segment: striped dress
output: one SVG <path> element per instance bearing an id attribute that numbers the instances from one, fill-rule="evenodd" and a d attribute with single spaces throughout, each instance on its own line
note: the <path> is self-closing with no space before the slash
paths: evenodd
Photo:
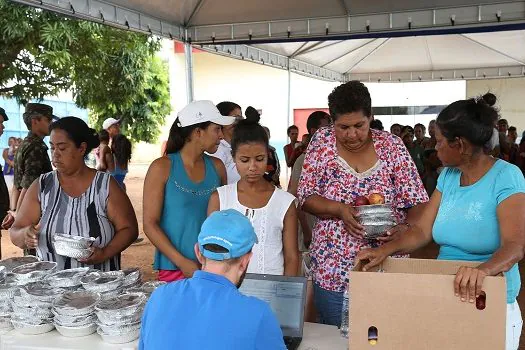
<path id="1" fill-rule="evenodd" d="M 114 237 L 115 230 L 113 225 L 107 217 L 107 207 L 111 175 L 103 172 L 97 172 L 89 188 L 80 197 L 71 197 L 63 191 L 60 185 L 56 171 L 53 171 L 40 176 L 39 183 L 39 198 L 41 209 L 41 225 L 37 252 L 37 256 L 42 260 L 58 262 L 58 270 L 87 266 L 103 271 L 120 270 L 120 254 L 102 263 L 91 266 L 81 263 L 75 259 L 56 254 L 53 245 L 53 234 L 60 233 L 96 238 L 94 245 L 100 247 L 105 247 Z"/>

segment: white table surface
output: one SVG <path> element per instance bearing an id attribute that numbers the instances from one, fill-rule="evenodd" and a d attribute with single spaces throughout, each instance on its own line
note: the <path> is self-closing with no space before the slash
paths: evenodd
<path id="1" fill-rule="evenodd" d="M 56 330 L 42 335 L 23 335 L 14 330 L 0 337 L 0 350 L 50 350 L 54 349 L 69 350 L 133 350 L 137 349 L 137 341 L 125 344 L 115 345 L 104 343 L 98 334 L 93 334 L 89 336 L 77 338 L 67 338 L 62 336 Z M 303 334 L 303 340 L 299 348 L 301 350 L 346 350 L 348 346 L 348 340 L 340 337 L 339 331 L 337 327 L 305 322 Z"/>

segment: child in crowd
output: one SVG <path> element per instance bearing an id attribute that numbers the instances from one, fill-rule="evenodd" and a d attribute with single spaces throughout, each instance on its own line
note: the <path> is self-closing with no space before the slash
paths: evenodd
<path id="1" fill-rule="evenodd" d="M 264 175 L 267 165 L 269 145 L 268 135 L 263 127 L 258 123 L 259 119 L 248 118 L 239 122 L 234 128 L 231 146 L 234 159 L 241 179 L 236 183 L 220 187 L 211 196 L 208 208 L 208 215 L 218 210 L 235 209 L 249 218 L 253 225 L 258 238 L 258 243 L 253 248 L 253 256 L 249 265 L 247 272 L 252 273 L 295 276 L 299 274 L 299 255 L 297 237 L 297 215 L 294 196 L 276 187 L 264 179 Z"/>

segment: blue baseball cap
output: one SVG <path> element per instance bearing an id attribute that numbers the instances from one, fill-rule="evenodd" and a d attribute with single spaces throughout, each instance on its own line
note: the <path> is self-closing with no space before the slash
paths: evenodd
<path id="1" fill-rule="evenodd" d="M 251 251 L 254 244 L 258 243 L 257 236 L 249 219 L 236 210 L 229 209 L 212 213 L 203 223 L 198 239 L 199 248 L 202 255 L 211 260 L 220 261 L 231 259 L 238 258 Z M 214 244 L 225 248 L 229 252 L 220 253 L 209 251 L 203 247 L 208 244 Z"/>

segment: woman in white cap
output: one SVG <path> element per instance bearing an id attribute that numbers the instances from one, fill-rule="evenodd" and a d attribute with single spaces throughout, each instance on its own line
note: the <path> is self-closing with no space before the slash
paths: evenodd
<path id="1" fill-rule="evenodd" d="M 205 152 L 212 154 L 216 152 L 222 136 L 221 127 L 232 123 L 234 118 L 223 116 L 211 101 L 194 101 L 181 110 L 171 128 L 166 149 L 166 155 L 154 161 L 149 168 L 144 185 L 144 198 L 143 217 L 145 234 L 156 247 L 154 266 L 159 272 L 159 280 L 170 282 L 192 276 L 194 271 L 199 269 L 194 247 L 202 224 L 206 218 L 208 201 L 212 193 L 220 186 L 226 184 L 226 170 L 221 160 L 208 156 Z"/>

